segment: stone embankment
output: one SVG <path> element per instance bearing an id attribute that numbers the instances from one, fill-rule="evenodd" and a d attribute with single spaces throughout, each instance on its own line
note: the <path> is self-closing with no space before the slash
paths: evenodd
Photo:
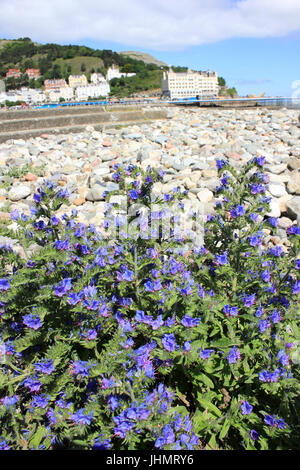
<path id="1" fill-rule="evenodd" d="M 113 127 L 138 122 L 142 123 L 150 120 L 167 118 L 169 111 L 165 108 L 129 106 L 131 107 L 113 107 L 89 106 L 87 107 L 70 107 L 50 109 L 10 111 L 4 111 L 0 112 L 0 142 L 4 142 L 10 139 L 27 139 L 31 137 L 37 137 L 46 132 L 49 134 L 64 134 L 80 132 L 84 131 L 87 125 L 93 126 L 95 130 L 102 130 L 108 127 Z"/>
<path id="2" fill-rule="evenodd" d="M 269 175 L 269 189 L 267 194 L 272 198 L 270 216 L 279 218 L 279 238 L 274 237 L 271 231 L 267 234 L 273 243 L 288 245 L 285 229 L 291 224 L 300 223 L 300 129 L 298 125 L 298 112 L 294 110 L 270 110 L 266 109 L 244 110 L 211 110 L 174 108 L 169 111 L 171 118 L 131 125 L 121 128 L 106 128 L 99 131 L 93 126 L 84 126 L 83 132 L 50 134 L 46 130 L 37 138 L 8 140 L 0 145 L 0 219 L 9 221 L 10 211 L 14 209 L 28 213 L 34 193 L 45 177 L 69 189 L 71 206 L 62 207 L 59 216 L 76 208 L 78 221 L 87 224 L 101 225 L 104 218 L 105 205 L 103 192 L 118 189 L 118 185 L 112 179 L 114 163 L 126 164 L 137 163 L 144 167 L 150 166 L 165 169 L 164 183 L 157 183 L 155 191 L 168 194 L 176 185 L 188 190 L 187 199 L 192 209 L 204 204 L 207 212 L 212 212 L 216 194 L 215 189 L 219 185 L 215 160 L 226 157 L 237 169 L 254 156 L 266 156 L 265 172 Z"/>

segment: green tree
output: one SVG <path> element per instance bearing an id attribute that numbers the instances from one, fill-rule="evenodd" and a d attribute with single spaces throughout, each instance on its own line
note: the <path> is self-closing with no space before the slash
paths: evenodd
<path id="1" fill-rule="evenodd" d="M 226 86 L 226 82 L 224 78 L 222 77 L 218 77 L 218 85 L 222 87 Z"/>

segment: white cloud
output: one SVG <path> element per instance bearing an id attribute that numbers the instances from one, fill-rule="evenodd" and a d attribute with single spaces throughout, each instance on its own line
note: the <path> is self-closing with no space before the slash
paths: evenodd
<path id="1" fill-rule="evenodd" d="M 80 40 L 111 41 L 120 43 L 127 47 L 135 47 L 162 50 L 172 50 L 227 39 L 241 37 L 279 37 L 300 30 L 300 0 L 129 0 L 0 0 L 0 36 L 5 37 L 29 37 L 40 42 L 62 42 L 75 43 Z"/>

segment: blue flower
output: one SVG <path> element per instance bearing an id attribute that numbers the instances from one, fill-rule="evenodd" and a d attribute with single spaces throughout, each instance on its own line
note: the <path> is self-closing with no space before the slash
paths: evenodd
<path id="1" fill-rule="evenodd" d="M 60 283 L 55 286 L 54 293 L 56 296 L 60 297 L 64 296 L 67 292 L 68 291 L 72 289 L 72 285 L 71 284 L 72 278 L 64 278 Z"/>
<path id="2" fill-rule="evenodd" d="M 176 340 L 174 335 L 173 333 L 171 334 L 166 334 L 163 336 L 162 343 L 165 349 L 170 352 L 175 350 L 176 342 Z"/>
<path id="3" fill-rule="evenodd" d="M 285 429 L 286 425 L 287 426 L 283 419 L 278 419 L 277 421 L 276 419 L 275 426 L 276 427 L 280 429 Z"/>
<path id="4" fill-rule="evenodd" d="M 11 287 L 7 279 L 6 278 L 2 278 L 1 280 L 0 278 L 0 291 L 5 291 L 9 289 Z"/>
<path id="5" fill-rule="evenodd" d="M 92 450 L 107 450 L 111 448 L 111 443 L 110 439 L 105 439 L 103 434 L 102 434 L 94 440 L 94 444 L 92 448 Z"/>
<path id="6" fill-rule="evenodd" d="M 277 227 L 278 223 L 278 218 L 276 217 L 271 217 L 267 219 L 267 223 L 273 227 Z"/>
<path id="7" fill-rule="evenodd" d="M 255 430 L 251 430 L 250 432 L 250 436 L 253 441 L 254 439 L 254 441 L 259 439 L 259 433 Z"/>
<path id="8" fill-rule="evenodd" d="M 3 398 L 0 400 L 4 406 L 8 409 L 12 406 L 14 406 L 19 400 L 18 396 L 14 395 L 15 396 L 7 396 Z"/>
<path id="9" fill-rule="evenodd" d="M 135 200 L 137 200 L 139 198 L 139 194 L 138 191 L 133 189 L 134 190 L 130 190 L 129 193 L 129 195 L 130 199 Z"/>
<path id="10" fill-rule="evenodd" d="M 79 374 L 83 377 L 88 377 L 89 375 L 89 370 L 93 365 L 94 364 L 90 364 L 86 361 L 82 361 L 78 360 L 79 361 L 73 362 L 72 366 L 73 372 L 75 375 L 79 375 Z"/>
<path id="11" fill-rule="evenodd" d="M 253 407 L 250 403 L 246 401 L 242 401 L 241 407 L 242 413 L 243 415 L 247 414 L 245 415 L 250 415 L 253 409 Z"/>
<path id="12" fill-rule="evenodd" d="M 264 419 L 264 422 L 270 426 L 274 426 L 275 424 L 275 416 L 273 415 L 274 416 L 268 415 L 266 415 Z"/>
<path id="13" fill-rule="evenodd" d="M 224 166 L 228 165 L 228 161 L 224 160 L 225 159 L 220 160 L 216 159 L 216 165 L 218 170 L 221 170 Z"/>
<path id="14" fill-rule="evenodd" d="M 209 358 L 210 356 L 214 351 L 213 349 L 205 349 L 200 352 L 200 358 L 204 360 Z"/>
<path id="15" fill-rule="evenodd" d="M 196 326 L 200 323 L 200 319 L 198 318 L 193 318 L 188 315 L 187 315 L 181 320 L 181 324 L 186 327 L 192 327 L 192 328 Z"/>
<path id="16" fill-rule="evenodd" d="M 84 408 L 82 408 L 75 413 L 70 416 L 73 421 L 75 421 L 76 424 L 89 425 L 90 425 L 94 415 L 94 413 L 92 410 L 89 414 L 85 414 L 85 412 Z"/>
<path id="17" fill-rule="evenodd" d="M 257 165 L 262 167 L 265 163 L 265 157 L 263 156 L 259 156 L 261 157 L 255 157 L 253 160 L 253 162 L 257 164 Z"/>
<path id="18" fill-rule="evenodd" d="M 50 399 L 50 396 L 40 395 L 38 395 L 34 397 L 31 403 L 31 405 L 35 408 L 42 408 L 42 409 L 46 408 Z"/>
<path id="19" fill-rule="evenodd" d="M 240 352 L 238 348 L 235 347 L 237 346 L 233 346 L 233 347 L 230 351 L 227 357 L 226 357 L 229 363 L 236 363 L 240 358 Z"/>
<path id="20" fill-rule="evenodd" d="M 269 282 L 271 279 L 271 274 L 269 270 L 267 270 L 269 269 L 265 270 L 261 273 L 261 277 L 264 282 Z"/>
<path id="21" fill-rule="evenodd" d="M 245 296 L 243 300 L 244 300 L 244 304 L 247 308 L 251 306 L 255 303 L 255 294 L 251 294 L 253 295 Z"/>
<path id="22" fill-rule="evenodd" d="M 237 218 L 237 217 L 245 215 L 245 210 L 244 206 L 240 205 L 237 205 L 231 209 L 230 214 L 232 218 Z"/>
<path id="23" fill-rule="evenodd" d="M 49 375 L 54 371 L 54 367 L 53 363 L 51 359 L 47 360 L 45 359 L 34 364 L 36 371 L 39 372 Z"/>
<path id="24" fill-rule="evenodd" d="M 43 326 L 42 325 L 41 319 L 36 315 L 29 314 L 22 317 L 23 319 L 23 323 L 30 328 L 34 329 L 35 330 L 36 330 Z"/>
<path id="25" fill-rule="evenodd" d="M 222 255 L 217 255 L 215 256 L 215 260 L 218 265 L 224 265 L 228 263 L 227 257 L 227 253 L 225 250 Z"/>
<path id="26" fill-rule="evenodd" d="M 238 308 L 239 307 L 235 306 L 230 307 L 227 303 L 223 308 L 223 310 L 227 317 L 228 316 L 237 316 L 238 312 Z"/>
<path id="27" fill-rule="evenodd" d="M 12 220 L 18 220 L 20 216 L 19 211 L 16 209 L 15 209 L 11 211 L 10 215 Z"/>
<path id="28" fill-rule="evenodd" d="M 22 383 L 23 386 L 28 388 L 31 392 L 38 392 L 42 386 L 42 384 L 37 378 L 33 377 L 27 377 Z"/>

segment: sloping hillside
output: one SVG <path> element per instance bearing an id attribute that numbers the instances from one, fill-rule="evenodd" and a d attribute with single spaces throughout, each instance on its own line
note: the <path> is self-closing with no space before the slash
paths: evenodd
<path id="1" fill-rule="evenodd" d="M 129 57 L 133 59 L 140 60 L 147 64 L 154 64 L 158 66 L 163 66 L 163 67 L 167 66 L 167 64 L 155 58 L 151 55 L 147 53 L 135 51 L 122 51 L 118 54 Z"/>

